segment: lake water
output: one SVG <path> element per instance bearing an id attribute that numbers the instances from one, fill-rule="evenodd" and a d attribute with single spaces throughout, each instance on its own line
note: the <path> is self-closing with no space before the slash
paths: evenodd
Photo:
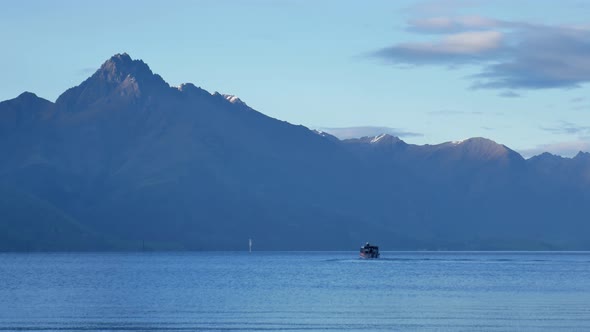
<path id="1" fill-rule="evenodd" d="M 383 252 L 381 260 L 359 261 L 355 252 L 215 252 L 211 253 L 86 253 L 64 254 L 0 254 L 0 330 L 17 331 L 335 331 L 590 331 L 590 253 L 515 253 Z"/>

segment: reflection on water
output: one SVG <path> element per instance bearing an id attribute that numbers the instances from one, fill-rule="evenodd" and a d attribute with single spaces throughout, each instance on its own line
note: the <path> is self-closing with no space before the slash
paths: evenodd
<path id="1" fill-rule="evenodd" d="M 590 331 L 590 253 L 515 253 L 383 252 L 380 260 L 358 260 L 355 252 L 325 252 L 235 253 L 105 253 L 57 254 L 0 254 L 0 330 L 11 331 L 313 331 L 507 331 Z"/>

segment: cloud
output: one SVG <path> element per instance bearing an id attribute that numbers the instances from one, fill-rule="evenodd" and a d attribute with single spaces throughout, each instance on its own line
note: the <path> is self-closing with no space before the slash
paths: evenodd
<path id="1" fill-rule="evenodd" d="M 460 9 L 477 6 L 483 1 L 481 0 L 429 0 L 416 3 L 404 9 L 407 12 L 417 15 L 439 15 L 445 13 L 452 13 Z"/>
<path id="2" fill-rule="evenodd" d="M 388 61 L 404 64 L 416 65 L 423 64 L 453 64 L 457 63 L 461 64 L 472 62 L 484 61 L 495 51 L 499 49 L 503 38 L 502 33 L 495 31 L 471 31 L 447 35 L 439 40 L 427 42 L 401 43 L 391 47 L 381 49 L 374 53 L 375 56 L 380 57 Z"/>
<path id="3" fill-rule="evenodd" d="M 87 76 L 85 75 L 93 74 L 96 70 L 96 68 L 94 67 L 86 67 L 78 69 L 77 74 L 78 75 L 82 75 Z"/>
<path id="4" fill-rule="evenodd" d="M 481 73 L 473 76 L 484 81 L 476 83 L 474 87 L 481 88 L 541 89 L 546 88 L 575 88 L 586 82 L 590 81 L 590 35 L 590 30 L 581 30 L 573 28 L 553 27 L 539 27 L 535 29 L 530 29 L 522 33 L 516 45 L 505 48 L 506 58 L 498 62 L 487 65 Z"/>
<path id="5" fill-rule="evenodd" d="M 446 17 L 438 16 L 409 20 L 407 30 L 411 32 L 420 33 L 421 40 L 425 34 L 432 35 L 432 40 L 402 42 L 374 51 L 371 55 L 388 63 L 399 65 L 436 65 L 450 67 L 456 67 L 466 65 L 479 65 L 478 72 L 470 77 L 473 89 L 512 89 L 576 88 L 590 81 L 590 28 L 582 26 L 553 26 L 514 21 L 504 21 L 480 16 Z"/>
<path id="6" fill-rule="evenodd" d="M 575 97 L 577 98 L 573 98 L 569 101 L 572 103 L 579 103 L 583 102 L 587 100 L 587 98 L 583 97 Z"/>
<path id="7" fill-rule="evenodd" d="M 490 18 L 479 16 L 466 16 L 454 18 L 452 17 L 445 17 L 437 16 L 439 17 L 434 17 L 414 19 L 409 21 L 408 31 L 413 32 L 438 34 L 441 33 L 450 33 L 470 30 L 487 29 L 501 26 L 503 22 Z"/>
<path id="8" fill-rule="evenodd" d="M 587 105 L 583 104 L 581 105 L 577 105 L 570 108 L 571 110 L 578 111 L 583 111 L 590 110 L 590 105 Z"/>
<path id="9" fill-rule="evenodd" d="M 578 125 L 568 122 L 560 122 L 560 125 L 552 127 L 541 127 L 542 130 L 550 132 L 554 134 L 581 135 L 590 135 L 590 126 L 586 126 Z"/>
<path id="10" fill-rule="evenodd" d="M 323 131 L 342 139 L 357 138 L 361 137 L 370 136 L 377 136 L 381 134 L 387 134 L 399 137 L 420 137 L 424 135 L 420 133 L 411 132 L 396 128 L 375 126 L 359 126 L 357 127 L 331 128 L 319 128 L 317 129 Z"/>
<path id="11" fill-rule="evenodd" d="M 442 109 L 444 110 L 432 111 L 428 112 L 429 115 L 438 116 L 461 115 L 470 114 L 482 114 L 482 112 L 468 112 L 455 110 L 447 109 Z"/>
<path id="12" fill-rule="evenodd" d="M 429 115 L 434 116 L 444 116 L 465 115 L 492 115 L 501 116 L 505 114 L 502 112 L 494 112 L 472 111 L 464 111 L 448 109 L 444 109 L 442 110 L 432 111 L 428 112 Z"/>
<path id="13" fill-rule="evenodd" d="M 590 139 L 579 139 L 577 140 L 558 142 L 552 143 L 539 145 L 533 148 L 527 149 L 523 149 L 518 151 L 523 157 L 528 158 L 547 152 L 557 155 L 570 158 L 575 156 L 579 151 L 586 152 L 590 152 Z"/>
<path id="14" fill-rule="evenodd" d="M 506 92 L 499 93 L 498 96 L 508 98 L 516 98 L 521 97 L 521 95 L 512 91 L 504 91 Z"/>

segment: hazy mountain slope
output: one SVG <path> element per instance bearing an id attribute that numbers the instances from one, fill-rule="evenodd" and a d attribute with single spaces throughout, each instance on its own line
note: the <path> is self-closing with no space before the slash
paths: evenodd
<path id="1" fill-rule="evenodd" d="M 38 198 L 3 186 L 0 190 L 0 210 L 2 214 L 2 222 L 0 222 L 0 241 L 2 250 L 19 251 L 62 251 L 97 250 L 124 248 L 117 243 L 106 240 L 104 236 L 100 236 L 80 224 L 72 218 L 49 203 Z"/>

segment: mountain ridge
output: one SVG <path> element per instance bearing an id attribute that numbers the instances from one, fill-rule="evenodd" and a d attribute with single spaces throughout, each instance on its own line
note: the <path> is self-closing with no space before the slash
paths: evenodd
<path id="1" fill-rule="evenodd" d="M 425 144 L 423 145 L 409 144 L 404 141 L 400 137 L 385 133 L 373 136 L 366 136 L 341 140 L 335 136 L 323 131 L 310 130 L 323 137 L 329 136 L 331 140 L 335 140 L 351 143 L 376 143 L 397 144 L 397 143 L 416 146 L 429 147 L 467 146 L 471 147 L 488 149 L 495 148 L 495 154 L 508 153 L 521 155 L 520 154 L 504 145 L 484 137 L 473 137 L 459 141 L 451 141 L 434 144 Z M 210 93 L 206 90 L 196 86 L 192 83 L 183 83 L 176 87 L 170 87 L 166 82 L 162 80 L 167 88 L 175 89 L 181 92 L 201 96 L 218 96 L 233 104 L 244 106 L 251 109 L 246 103 L 237 96 L 230 94 L 222 94 L 218 92 Z M 36 98 L 37 100 L 57 105 L 65 102 L 62 101 L 53 103 L 30 92 L 25 91 L 15 98 L 0 102 L 2 103 L 11 102 L 16 102 L 25 98 L 29 100 Z M 565 159 L 586 158 L 590 156 L 589 152 L 579 151 L 577 155 L 572 157 L 560 157 Z M 147 68 L 152 75 L 161 79 L 159 75 L 152 73 L 147 64 L 140 60 L 130 60 L 136 62 L 138 61 Z M 115 58 L 122 57 L 131 59 L 127 52 L 113 56 Z M 537 155 L 533 156 L 528 159 L 551 153 L 544 152 Z M 126 80 L 118 80 L 117 84 L 124 84 Z M 112 60 L 108 60 L 100 67 L 104 66 Z M 80 87 L 76 86 L 67 90 L 68 91 Z M 58 101 L 65 94 L 58 96 Z"/>
<path id="2" fill-rule="evenodd" d="M 433 145 L 412 145 L 390 134 L 341 141 L 331 135 L 278 120 L 254 110 L 236 96 L 206 91 L 189 82 L 173 88 L 143 62 L 123 53 L 109 58 L 94 74 L 77 86 L 67 90 L 53 103 L 28 93 L 0 104 L 0 152 L 5 157 L 0 169 L 0 188 L 17 188 L 23 195 L 15 195 L 13 190 L 3 191 L 0 200 L 23 200 L 22 206 L 38 205 L 35 211 L 51 211 L 56 227 L 69 229 L 72 247 L 85 233 L 70 225 L 80 225 L 94 235 L 91 246 L 76 246 L 77 250 L 134 250 L 148 243 L 153 250 L 237 250 L 243 247 L 243 239 L 255 238 L 261 250 L 345 250 L 369 239 L 389 249 L 447 249 L 468 250 L 491 249 L 589 249 L 590 227 L 584 218 L 590 198 L 586 190 L 590 182 L 590 161 L 586 155 L 549 163 L 540 158 L 526 159 L 507 147 L 482 137 Z M 44 231 L 41 238 L 20 238 L 1 250 L 26 247 L 23 242 L 39 241 L 36 250 L 67 249 L 67 245 L 58 247 L 51 241 L 66 241 Z M 1 224 L 17 230 L 26 213 L 0 205 L 11 223 Z"/>

